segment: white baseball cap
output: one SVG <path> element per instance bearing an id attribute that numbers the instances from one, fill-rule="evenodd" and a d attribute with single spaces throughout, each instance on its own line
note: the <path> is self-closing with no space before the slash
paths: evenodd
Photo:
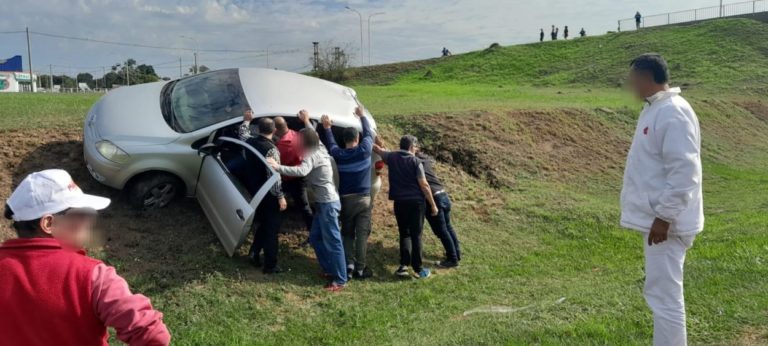
<path id="1" fill-rule="evenodd" d="M 101 210 L 107 207 L 111 201 L 107 198 L 85 194 L 75 183 L 71 177 L 66 171 L 59 169 L 50 169 L 29 174 L 14 191 L 6 202 L 13 213 L 13 221 L 27 221 L 39 219 L 46 215 L 58 213 L 70 209 Z"/>

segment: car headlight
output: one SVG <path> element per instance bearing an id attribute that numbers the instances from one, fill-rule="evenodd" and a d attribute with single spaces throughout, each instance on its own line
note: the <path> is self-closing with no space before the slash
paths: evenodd
<path id="1" fill-rule="evenodd" d="M 106 140 L 104 140 L 96 143 L 95 145 L 97 150 L 102 156 L 108 160 L 118 163 L 124 163 L 128 161 L 129 155 L 125 151 L 121 149 L 111 142 Z"/>

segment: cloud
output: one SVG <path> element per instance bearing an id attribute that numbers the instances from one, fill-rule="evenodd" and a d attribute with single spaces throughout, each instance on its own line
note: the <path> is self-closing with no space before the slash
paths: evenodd
<path id="1" fill-rule="evenodd" d="M 372 61 L 378 63 L 417 59 L 437 56 L 444 45 L 455 53 L 485 48 L 492 43 L 510 44 L 536 41 L 539 29 L 554 24 L 560 26 L 584 27 L 591 35 L 615 29 L 617 19 L 631 16 L 637 9 L 649 14 L 697 7 L 702 5 L 694 0 L 671 1 L 665 0 L 585 0 L 576 2 L 567 0 L 235 0 L 48 0 L 44 1 L 17 1 L 6 9 L 6 15 L 0 23 L 0 31 L 23 30 L 26 25 L 34 31 L 115 41 L 172 47 L 192 47 L 192 42 L 179 36 L 194 36 L 200 48 L 270 50 L 269 66 L 290 70 L 307 68 L 313 41 L 326 42 L 331 40 L 343 46 L 349 43 L 356 57 L 360 57 L 360 23 L 358 15 L 343 8 L 348 4 L 363 13 L 363 25 L 367 26 L 368 15 L 375 12 L 386 12 L 371 19 Z M 192 63 L 192 52 L 125 47 L 32 36 L 34 69 L 55 69 L 54 73 L 74 73 L 89 70 L 100 71 L 100 66 L 108 66 L 131 56 L 141 62 L 158 63 L 158 72 L 172 77 L 178 75 L 177 61 L 181 57 L 184 70 Z M 266 66 L 266 57 L 253 53 L 243 54 L 200 52 L 199 61 L 213 68 L 257 66 Z M 20 54 L 26 56 L 26 44 L 23 35 L 1 35 L 0 58 Z M 300 51 L 279 56 L 275 52 L 296 49 Z M 364 49 L 367 49 L 367 33 L 364 33 Z"/>

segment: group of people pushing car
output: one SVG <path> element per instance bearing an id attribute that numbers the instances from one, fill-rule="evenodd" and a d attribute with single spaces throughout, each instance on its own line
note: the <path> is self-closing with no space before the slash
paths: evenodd
<path id="1" fill-rule="evenodd" d="M 353 127 L 344 128 L 341 134 L 342 146 L 337 145 L 332 120 L 326 114 L 321 117 L 321 133 L 317 132 L 306 109 L 299 111 L 297 117 L 304 126 L 300 131 L 290 130 L 284 117 L 253 119 L 253 112 L 247 108 L 237 135 L 265 157 L 270 168 L 263 172 L 269 177 L 273 170 L 282 176 L 260 203 L 256 212 L 254 238 L 249 254 L 250 262 L 268 274 L 283 272 L 277 264 L 278 234 L 282 219 L 281 212 L 287 209 L 286 194 L 291 195 L 295 205 L 301 209 L 309 234 L 309 242 L 314 249 L 322 271 L 321 276 L 329 281 L 325 289 L 336 292 L 343 289 L 350 278 L 365 279 L 374 275 L 367 262 L 367 245 L 372 226 L 373 191 L 372 186 L 372 156 L 375 151 L 383 160 L 377 163 L 389 165 L 389 198 L 394 201 L 394 211 L 399 230 L 400 264 L 394 275 L 405 277 L 428 278 L 431 274 L 431 270 L 423 265 L 421 238 L 425 217 L 445 248 L 445 258 L 436 264 L 445 268 L 457 267 L 461 258 L 458 239 L 450 221 L 451 201 L 442 183 L 433 170 L 432 159 L 420 152 L 417 138 L 408 134 L 401 138 L 398 151 L 388 151 L 374 133 L 363 109 L 358 106 L 353 114 L 360 120 L 362 132 Z M 314 194 L 314 210 L 310 207 L 307 196 L 307 188 Z M 334 162 L 338 171 L 338 187 L 334 182 Z"/>

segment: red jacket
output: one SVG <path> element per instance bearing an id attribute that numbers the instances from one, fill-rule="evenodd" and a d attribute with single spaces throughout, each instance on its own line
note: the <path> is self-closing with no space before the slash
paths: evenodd
<path id="1" fill-rule="evenodd" d="M 292 129 L 288 129 L 288 132 L 284 135 L 276 142 L 276 146 L 280 154 L 280 164 L 287 166 L 297 166 L 301 164 L 303 157 L 302 139 L 300 133 Z M 292 177 L 282 176 L 282 181 L 298 179 L 293 177 Z"/>
<path id="2" fill-rule="evenodd" d="M 131 294 L 125 281 L 114 273 L 114 269 L 105 265 L 99 261 L 86 256 L 84 251 L 65 248 L 57 240 L 50 238 L 10 239 L 0 246 L 0 345 L 107 345 L 107 325 L 115 327 L 118 338 L 132 345 L 167 345 L 171 337 L 162 321 L 162 314 L 152 309 L 148 299 L 144 296 Z"/>

